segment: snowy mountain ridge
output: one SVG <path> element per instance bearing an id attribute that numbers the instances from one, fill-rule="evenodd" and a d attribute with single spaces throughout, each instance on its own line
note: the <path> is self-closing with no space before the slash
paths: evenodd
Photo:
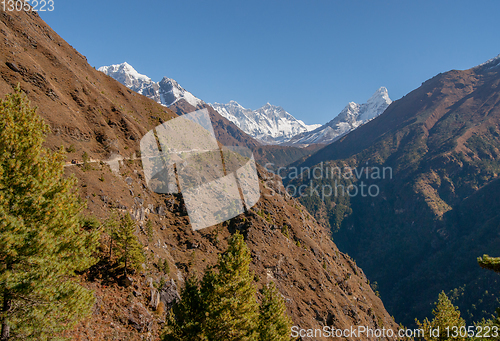
<path id="1" fill-rule="evenodd" d="M 182 99 L 186 100 L 187 102 L 195 107 L 205 103 L 196 97 L 191 93 L 183 88 L 173 79 L 165 77 L 159 82 L 154 82 L 148 77 L 137 72 L 131 65 L 125 62 L 121 64 L 100 67 L 98 70 L 104 73 L 118 81 L 132 90 L 154 100 L 162 105 L 169 106 Z"/>
<path id="2" fill-rule="evenodd" d="M 292 145 L 306 145 L 315 143 L 328 144 L 333 142 L 342 136 L 346 134 L 383 113 L 392 102 L 385 87 L 380 87 L 367 101 L 366 103 L 360 104 L 353 102 L 349 102 L 343 110 L 332 120 L 326 124 L 312 131 L 302 133 L 293 137 L 287 144 Z"/>
<path id="3" fill-rule="evenodd" d="M 489 66 L 489 69 L 494 69 L 492 68 L 500 67 L 500 54 L 490 59 L 485 62 L 480 64 L 473 68 L 475 69 L 480 68 L 485 66 Z"/>
<path id="4" fill-rule="evenodd" d="M 246 133 L 259 140 L 265 143 L 276 144 L 287 142 L 295 135 L 313 130 L 320 126 L 319 124 L 313 125 L 307 125 L 302 121 L 295 118 L 281 107 L 268 103 L 258 109 L 254 110 L 245 108 L 233 100 L 226 104 L 216 103 L 210 105 L 220 114 L 235 124 Z"/>
<path id="5" fill-rule="evenodd" d="M 254 111 L 244 108 L 235 101 L 232 101 L 227 104 L 222 104 L 216 103 L 211 106 L 222 115 L 234 123 L 241 129 L 253 137 L 265 143 L 278 143 L 285 142 L 297 134 L 315 129 L 321 125 L 307 125 L 303 122 L 296 119 L 282 108 L 268 103 L 262 107 Z M 206 103 L 198 98 L 178 84 L 174 79 L 165 77 L 159 82 L 154 82 L 148 77 L 139 73 L 129 63 L 125 62 L 120 64 L 100 67 L 98 70 L 110 76 L 132 90 L 154 100 L 159 103 L 166 106 L 170 106 L 182 99 L 186 100 L 190 104 L 195 107 Z"/>
<path id="6" fill-rule="evenodd" d="M 386 87 L 381 87 L 366 103 L 362 104 L 351 102 L 332 120 L 324 125 L 308 125 L 297 119 L 281 107 L 268 103 L 258 109 L 254 110 L 245 108 L 235 101 L 224 104 L 219 103 L 209 104 L 221 115 L 235 124 L 243 131 L 259 141 L 269 144 L 281 144 L 302 146 L 316 143 L 327 144 L 332 142 L 382 113 L 391 103 Z M 140 74 L 129 63 L 125 62 L 120 64 L 100 67 L 98 70 L 108 75 L 134 91 L 154 100 L 167 107 L 183 99 L 195 108 L 206 103 L 181 86 L 173 79 L 165 77 L 159 82 L 155 82 L 145 75 Z"/>

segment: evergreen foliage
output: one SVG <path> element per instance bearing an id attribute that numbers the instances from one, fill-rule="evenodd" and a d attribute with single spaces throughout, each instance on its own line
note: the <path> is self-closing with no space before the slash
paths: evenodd
<path id="1" fill-rule="evenodd" d="M 263 298 L 260 306 L 259 325 L 259 341 L 286 341 L 290 340 L 289 334 L 292 323 L 286 312 L 286 308 L 284 300 L 273 282 L 272 282 L 266 286 L 263 291 Z"/>
<path id="2" fill-rule="evenodd" d="M 18 86 L 13 93 L 0 102 L 0 301 L 1 340 L 40 340 L 55 339 L 57 334 L 71 327 L 83 317 L 89 314 L 94 301 L 93 293 L 77 283 L 76 273 L 87 269 L 97 261 L 93 256 L 98 244 L 98 231 L 93 223 L 88 223 L 79 217 L 84 205 L 78 197 L 75 189 L 76 177 L 63 178 L 65 156 L 62 148 L 55 153 L 42 146 L 49 128 L 38 115 Z"/>
<path id="3" fill-rule="evenodd" d="M 115 241 L 115 251 L 118 257 L 118 264 L 124 268 L 125 277 L 128 273 L 128 269 L 138 270 L 145 259 L 142 246 L 135 234 L 135 223 L 131 216 L 128 213 L 121 217 L 119 226 L 116 229 L 113 234 L 113 238 Z"/>
<path id="4" fill-rule="evenodd" d="M 160 259 L 159 266 L 161 270 L 162 270 L 164 274 L 169 275 L 170 273 L 170 269 L 169 264 L 167 259 L 164 259 L 162 263 Z"/>
<path id="5" fill-rule="evenodd" d="M 500 273 L 500 257 L 491 257 L 485 254 L 481 257 L 477 258 L 478 263 L 482 268 L 494 271 L 497 273 Z M 492 316 L 492 318 L 487 320 L 483 319 L 479 324 L 483 327 L 488 327 L 494 330 L 500 331 L 500 308 L 496 308 L 496 316 Z M 500 334 L 497 333 L 496 335 L 488 339 L 490 340 L 500 340 Z M 478 337 L 473 340 L 478 340 L 485 339 Z"/>
<path id="6" fill-rule="evenodd" d="M 146 224 L 146 230 L 149 244 L 153 242 L 153 238 L 154 234 L 152 221 L 150 220 L 148 220 Z"/>
<path id="7" fill-rule="evenodd" d="M 256 298 L 256 290 L 253 284 L 254 275 L 248 270 L 251 259 L 250 252 L 241 234 L 237 233 L 230 238 L 228 248 L 220 257 L 217 266 L 218 272 L 207 270 L 201 284 L 201 293 L 206 309 L 206 320 L 204 326 L 205 334 L 209 340 L 233 340 L 248 341 L 257 339 L 258 309 Z"/>
<path id="8" fill-rule="evenodd" d="M 184 340 L 188 341 L 203 340 L 207 340 L 203 331 L 203 323 L 205 319 L 205 313 L 206 307 L 202 299 L 197 279 L 193 275 L 187 279 L 187 280 L 181 294 L 182 300 L 173 306 L 167 319 L 167 331 L 164 336 L 163 341 L 177 341 Z"/>
<path id="9" fill-rule="evenodd" d="M 251 259 L 250 252 L 241 234 L 237 233 L 230 238 L 228 249 L 221 255 L 215 268 L 207 270 L 200 285 L 194 276 L 188 280 L 181 294 L 182 299 L 172 309 L 169 316 L 163 340 L 167 341 L 202 340 L 216 341 L 223 340 L 231 341 L 260 340 L 289 340 L 289 332 L 290 321 L 286 314 L 286 309 L 282 298 L 273 284 L 264 290 L 264 297 L 260 310 L 256 298 L 256 289 L 253 284 L 254 275 L 248 270 Z"/>
<path id="10" fill-rule="evenodd" d="M 500 257 L 490 257 L 486 254 L 482 256 L 484 257 L 479 257 L 478 259 L 478 263 L 482 268 L 494 271 L 498 273 L 500 273 Z"/>
<path id="11" fill-rule="evenodd" d="M 106 220 L 104 224 L 106 233 L 107 234 L 109 239 L 108 252 L 108 262 L 112 261 L 111 260 L 113 248 L 113 243 L 115 234 L 118 229 L 120 225 L 120 223 L 119 216 L 117 212 L 113 210 L 110 215 Z"/>
<path id="12" fill-rule="evenodd" d="M 426 318 L 422 323 L 416 320 L 417 325 L 424 330 L 425 334 L 424 340 L 429 341 L 435 341 L 454 340 L 456 341 L 465 340 L 467 339 L 462 337 L 454 338 L 448 336 L 452 334 L 453 327 L 460 329 L 461 327 L 465 327 L 465 323 L 464 319 L 460 317 L 460 312 L 457 307 L 454 306 L 443 291 L 439 294 L 438 301 L 436 303 L 436 307 L 432 312 L 434 316 L 433 320 L 431 322 Z M 439 329 L 439 336 L 429 336 L 429 330 L 434 330 Z"/>
<path id="13" fill-rule="evenodd" d="M 91 168 L 89 163 L 90 159 L 89 154 L 88 156 L 87 152 L 84 152 L 82 155 L 83 165 L 82 170 L 85 171 L 90 170 Z"/>

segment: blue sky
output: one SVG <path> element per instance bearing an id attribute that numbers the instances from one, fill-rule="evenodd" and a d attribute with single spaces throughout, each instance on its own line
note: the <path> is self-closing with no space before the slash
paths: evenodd
<path id="1" fill-rule="evenodd" d="M 500 0 L 465 1 L 346 0 L 266 0 L 237 1 L 210 0 L 152 0 L 148 1 L 110 0 L 65 1 L 55 0 L 55 11 L 39 14 L 55 31 L 86 57 L 91 65 L 97 67 L 127 61 L 139 72 L 159 81 L 164 76 L 176 79 L 187 90 L 207 102 L 227 102 L 234 99 L 246 108 L 256 109 L 268 102 L 283 107 L 294 116 L 308 123 L 325 123 L 335 117 L 349 101 L 364 102 L 381 86 L 387 86 L 391 99 L 396 100 L 417 87 L 424 81 L 441 72 L 472 67 L 500 54 L 498 20 Z"/>

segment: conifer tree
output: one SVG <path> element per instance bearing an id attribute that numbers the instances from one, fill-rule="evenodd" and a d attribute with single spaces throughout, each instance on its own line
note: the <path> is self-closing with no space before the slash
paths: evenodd
<path id="1" fill-rule="evenodd" d="M 120 219 L 120 224 L 114 233 L 113 239 L 115 240 L 115 246 L 118 257 L 118 262 L 124 269 L 125 276 L 127 276 L 129 269 L 138 269 L 144 261 L 143 247 L 135 234 L 135 223 L 129 213 L 127 213 Z"/>
<path id="2" fill-rule="evenodd" d="M 500 257 L 491 257 L 485 254 L 477 259 L 478 263 L 482 268 L 494 271 L 497 273 L 500 273 Z M 491 319 L 481 321 L 479 325 L 485 326 L 494 327 L 500 330 L 500 308 L 496 308 L 496 317 L 492 317 Z M 491 337 L 490 340 L 500 340 L 500 334 L 495 337 Z M 485 338 L 479 338 L 479 337 L 474 340 L 479 340 Z"/>
<path id="3" fill-rule="evenodd" d="M 111 260 L 113 248 L 113 243 L 116 232 L 118 229 L 120 225 L 120 221 L 118 213 L 114 210 L 112 210 L 110 215 L 106 220 L 104 224 L 106 233 L 107 234 L 109 238 L 108 253 L 108 262 L 112 261 Z"/>
<path id="4" fill-rule="evenodd" d="M 181 294 L 181 300 L 174 305 L 167 320 L 167 326 L 162 340 L 167 341 L 203 340 L 214 341 L 245 341 L 270 340 L 274 341 L 289 340 L 290 327 L 291 323 L 289 318 L 286 314 L 286 309 L 283 299 L 273 283 L 268 287 L 264 289 L 264 296 L 260 309 L 256 299 L 256 289 L 253 284 L 254 275 L 248 270 L 251 259 L 250 253 L 241 234 L 237 233 L 230 238 L 228 248 L 219 258 L 217 265 L 212 269 L 207 270 L 200 285 L 194 276 L 188 279 Z"/>
<path id="5" fill-rule="evenodd" d="M 286 312 L 286 308 L 284 300 L 280 293 L 273 282 L 272 282 L 266 286 L 263 291 L 263 298 L 260 305 L 259 324 L 259 341 L 290 341 L 290 335 L 291 321 Z"/>
<path id="6" fill-rule="evenodd" d="M 498 273 L 500 273 L 500 257 L 491 257 L 485 254 L 483 257 L 479 257 L 478 259 L 478 263 L 482 268 L 494 271 Z"/>
<path id="7" fill-rule="evenodd" d="M 203 324 L 205 320 L 205 314 L 206 308 L 201 296 L 198 281 L 195 276 L 191 276 L 187 280 L 181 294 L 181 300 L 176 304 L 172 308 L 167 319 L 167 325 L 163 339 L 165 341 L 188 341 L 207 340 L 203 331 Z"/>
<path id="8" fill-rule="evenodd" d="M 219 258 L 217 265 L 218 273 L 210 269 L 206 272 L 201 284 L 201 296 L 205 305 L 206 320 L 203 327 L 207 340 L 244 341 L 257 340 L 258 312 L 258 306 L 255 295 L 256 290 L 253 284 L 254 275 L 248 270 L 251 259 L 250 253 L 241 234 L 237 233 L 230 238 L 228 248 Z"/>
<path id="9" fill-rule="evenodd" d="M 13 93 L 0 102 L 0 308 L 1 340 L 30 339 L 45 340 L 72 326 L 80 319 L 90 313 L 94 300 L 92 292 L 78 284 L 75 273 L 87 269 L 97 261 L 93 256 L 98 243 L 98 232 L 83 229 L 80 214 L 84 207 L 75 190 L 76 181 L 75 177 L 63 178 L 65 157 L 62 149 L 54 153 L 42 146 L 49 128 L 38 115 L 18 86 Z"/>
<path id="10" fill-rule="evenodd" d="M 458 328 L 458 332 L 461 327 L 465 327 L 465 323 L 464 319 L 460 317 L 460 313 L 457 307 L 454 306 L 444 292 L 439 293 L 438 302 L 436 302 L 436 307 L 432 312 L 434 316 L 433 320 L 431 322 L 426 318 L 421 324 L 417 319 L 416 321 L 417 325 L 424 330 L 425 334 L 424 339 L 428 341 L 438 341 L 451 340 L 458 341 L 467 339 L 460 336 L 460 332 L 457 338 L 452 338 L 454 327 Z M 432 328 L 434 330 L 439 329 L 439 337 L 430 336 L 428 331 Z"/>

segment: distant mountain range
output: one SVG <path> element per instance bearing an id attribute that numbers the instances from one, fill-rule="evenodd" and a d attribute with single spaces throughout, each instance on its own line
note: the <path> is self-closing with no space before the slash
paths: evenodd
<path id="1" fill-rule="evenodd" d="M 332 142 L 382 113 L 392 102 L 385 87 L 381 87 L 366 103 L 362 104 L 351 102 L 332 120 L 324 125 L 317 124 L 309 125 L 297 119 L 281 107 L 268 103 L 256 110 L 245 108 L 235 101 L 224 104 L 220 103 L 208 104 L 215 109 L 219 114 L 235 124 L 239 128 L 252 137 L 264 144 L 280 144 L 303 147 L 312 144 L 328 144 Z M 98 70 L 110 76 L 132 90 L 168 107 L 177 103 L 182 99 L 195 108 L 204 106 L 208 103 L 198 98 L 178 84 L 175 80 L 165 77 L 159 82 L 154 82 L 148 77 L 139 73 L 127 62 L 120 64 L 100 67 Z"/>
<path id="2" fill-rule="evenodd" d="M 217 140 L 226 145 L 247 147 L 253 150 L 257 162 L 263 165 L 270 162 L 277 167 L 292 163 L 322 146 L 314 145 L 309 148 L 298 148 L 287 146 L 272 145 L 253 138 L 228 119 L 215 110 L 212 105 L 206 103 L 179 85 L 175 80 L 165 77 L 159 83 L 154 82 L 148 77 L 139 73 L 128 63 L 100 67 L 99 71 L 113 78 L 130 89 L 149 98 L 181 115 L 200 109 L 206 108 L 211 118 Z M 294 121 L 302 123 L 287 113 L 281 108 L 272 106 L 276 111 L 276 115 L 286 113 L 289 124 L 280 121 L 280 125 L 293 126 Z M 275 144 L 272 139 L 265 139 Z"/>
<path id="3" fill-rule="evenodd" d="M 366 103 L 360 104 L 351 101 L 336 117 L 326 124 L 318 128 L 311 131 L 302 133 L 295 136 L 287 143 L 291 145 L 307 145 L 316 143 L 325 144 L 329 144 L 365 123 L 383 113 L 392 102 L 385 87 L 380 87 Z"/>
<path id="4" fill-rule="evenodd" d="M 222 104 L 216 103 L 211 106 L 224 117 L 230 120 L 246 133 L 264 143 L 269 144 L 277 144 L 288 141 L 294 136 L 300 133 L 316 129 L 319 125 L 308 125 L 292 116 L 281 107 L 272 105 L 268 103 L 262 107 L 256 110 L 245 109 L 235 101 L 232 101 L 227 104 Z M 178 84 L 175 80 L 165 77 L 159 82 L 154 82 L 148 77 L 139 73 L 129 64 L 125 62 L 121 64 L 100 67 L 98 70 L 110 76 L 130 89 L 156 101 L 157 102 L 166 106 L 170 106 L 183 99 L 188 103 L 194 107 L 202 106 L 206 103 L 198 98 Z"/>
<path id="5" fill-rule="evenodd" d="M 321 124 L 307 125 L 302 121 L 295 118 L 281 107 L 268 103 L 262 107 L 256 110 L 246 109 L 234 100 L 226 104 L 216 103 L 210 105 L 224 117 L 235 123 L 241 129 L 253 137 L 265 143 L 274 144 L 280 144 L 288 141 L 293 137 L 301 133 L 313 130 L 321 126 Z"/>

